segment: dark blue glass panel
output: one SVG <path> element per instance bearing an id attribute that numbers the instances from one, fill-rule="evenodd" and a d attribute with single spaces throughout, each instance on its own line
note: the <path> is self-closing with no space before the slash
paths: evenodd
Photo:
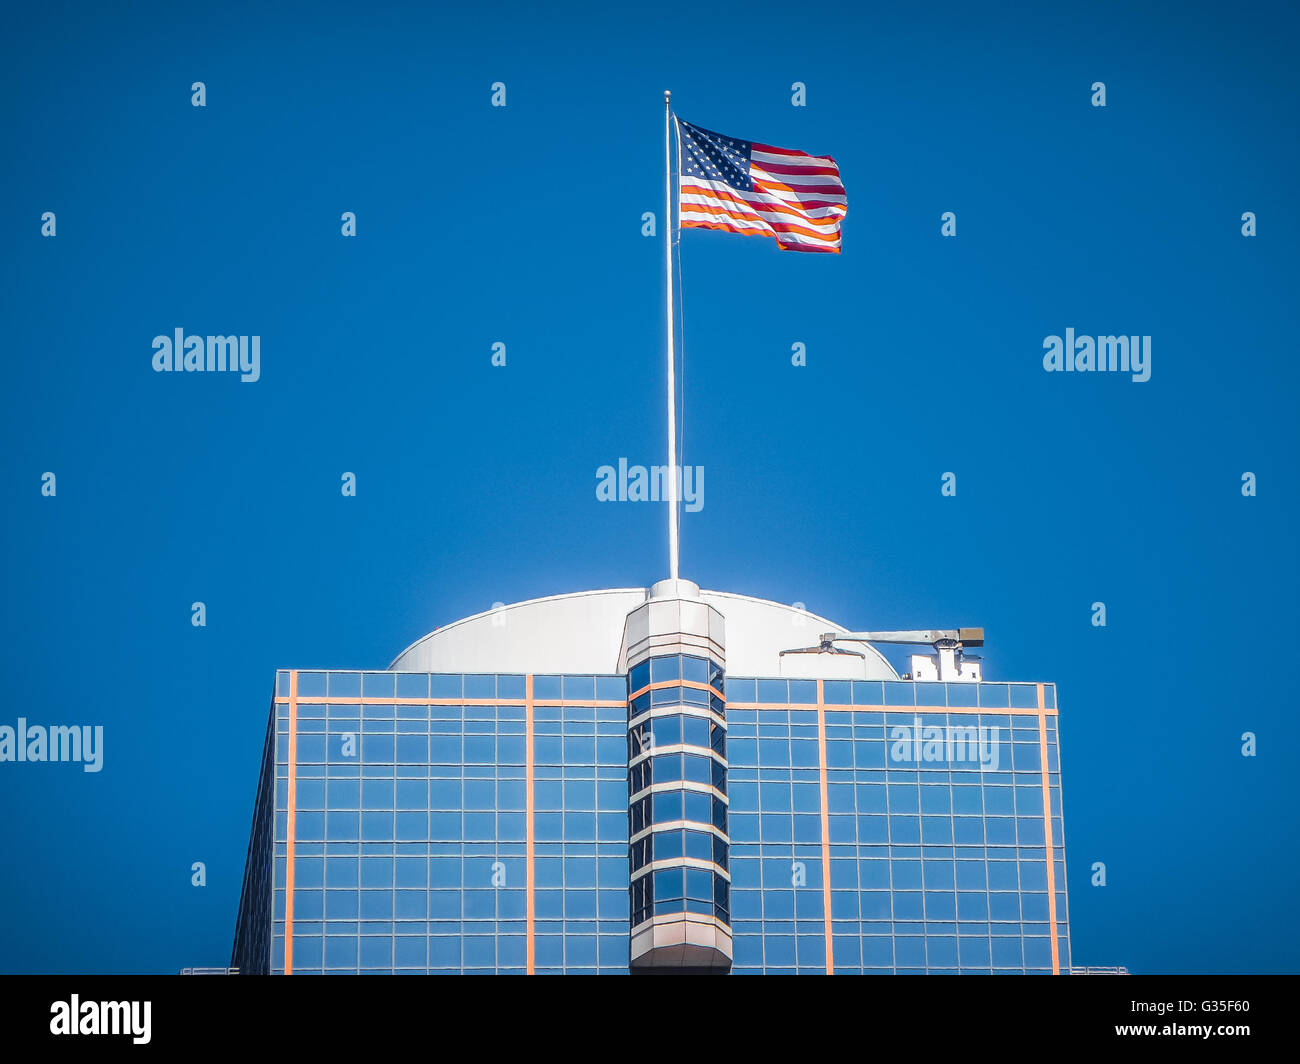
<path id="1" fill-rule="evenodd" d="M 650 661 L 645 661 L 633 667 L 628 673 L 628 693 L 630 694 L 640 690 L 650 683 Z"/>

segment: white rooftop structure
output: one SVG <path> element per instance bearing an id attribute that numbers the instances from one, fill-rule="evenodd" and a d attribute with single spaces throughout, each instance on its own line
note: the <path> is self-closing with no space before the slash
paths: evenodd
<path id="1" fill-rule="evenodd" d="M 691 582 L 664 580 L 652 587 L 597 590 L 546 597 L 503 606 L 451 623 L 421 638 L 397 656 L 389 667 L 393 671 L 452 673 L 620 674 L 626 667 L 625 627 L 630 613 L 648 601 L 661 598 L 680 601 L 685 609 L 694 598 L 721 614 L 725 622 L 726 671 L 733 676 L 879 680 L 898 679 L 898 674 L 880 652 L 870 645 L 859 646 L 860 654 L 785 654 L 780 652 L 816 645 L 822 633 L 847 633 L 843 626 L 790 605 L 726 592 L 701 590 Z"/>

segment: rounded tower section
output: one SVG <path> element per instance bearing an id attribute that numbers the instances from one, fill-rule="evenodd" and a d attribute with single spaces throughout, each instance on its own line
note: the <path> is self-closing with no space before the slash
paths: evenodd
<path id="1" fill-rule="evenodd" d="M 667 580 L 653 586 L 646 601 L 627 615 L 621 660 L 627 676 L 630 899 L 630 964 L 633 969 L 728 970 L 732 960 L 725 706 L 725 622 L 721 613 L 701 599 L 698 587 L 689 581 Z"/>

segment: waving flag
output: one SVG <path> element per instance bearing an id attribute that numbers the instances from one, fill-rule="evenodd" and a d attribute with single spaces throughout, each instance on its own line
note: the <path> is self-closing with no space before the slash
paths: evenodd
<path id="1" fill-rule="evenodd" d="M 782 250 L 840 253 L 841 221 L 847 212 L 846 195 L 835 159 L 728 137 L 679 120 L 680 140 L 680 226 L 716 229 L 730 232 L 774 237 Z"/>

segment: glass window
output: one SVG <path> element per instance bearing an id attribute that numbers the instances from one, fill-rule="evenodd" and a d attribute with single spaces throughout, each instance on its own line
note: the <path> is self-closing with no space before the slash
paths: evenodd
<path id="1" fill-rule="evenodd" d="M 681 662 L 681 679 L 697 683 L 707 683 L 709 678 L 709 671 L 710 663 L 708 659 L 683 654 Z"/>
<path id="2" fill-rule="evenodd" d="M 712 841 L 712 861 L 724 869 L 728 869 L 728 845 L 719 835 L 709 834 Z"/>
<path id="3" fill-rule="evenodd" d="M 656 903 L 668 903 L 681 900 L 684 896 L 683 869 L 678 868 L 654 871 L 653 876 L 654 883 L 653 887 Z"/>
<path id="4" fill-rule="evenodd" d="M 521 675 L 498 675 L 496 679 L 497 687 L 496 698 L 501 699 L 523 700 L 526 696 L 526 678 Z M 623 700 L 626 693 L 621 682 L 619 683 L 620 691 L 615 697 L 619 700 Z"/>
<path id="5" fill-rule="evenodd" d="M 758 743 L 754 738 L 740 738 L 732 736 L 729 742 L 729 764 L 740 766 L 757 766 Z"/>
<path id="6" fill-rule="evenodd" d="M 682 740 L 682 717 L 674 715 L 653 718 L 651 723 L 654 744 L 658 746 L 667 746 L 680 744 Z"/>
<path id="7" fill-rule="evenodd" d="M 391 698 L 395 695 L 395 674 L 390 672 L 380 672 L 378 673 L 365 673 L 363 679 L 363 693 L 366 698 L 378 697 Z M 334 674 L 337 678 L 340 674 Z"/>
<path id="8" fill-rule="evenodd" d="M 725 694 L 725 670 L 710 658 L 708 661 L 708 682 L 719 691 Z"/>
<path id="9" fill-rule="evenodd" d="M 712 901 L 714 896 L 714 875 L 710 870 L 688 867 L 684 869 L 685 879 L 686 896 L 691 899 Z"/>
<path id="10" fill-rule="evenodd" d="M 650 682 L 656 684 L 664 682 L 679 680 L 681 676 L 681 663 L 678 655 L 670 655 L 650 659 Z"/>
<path id="11" fill-rule="evenodd" d="M 689 781 L 708 784 L 712 782 L 713 768 L 715 763 L 711 757 L 703 755 L 689 754 L 683 755 L 684 759 L 683 778 Z"/>
<path id="12" fill-rule="evenodd" d="M 731 819 L 729 835 L 733 843 L 757 843 L 759 839 L 759 818 L 757 814 L 749 814 L 737 813 Z"/>
<path id="13" fill-rule="evenodd" d="M 560 700 L 562 696 L 562 678 L 557 675 L 534 675 L 534 698 L 538 700 Z"/>
<path id="14" fill-rule="evenodd" d="M 641 723 L 630 728 L 628 732 L 627 749 L 628 761 L 632 760 L 644 753 L 649 753 L 651 738 L 651 731 L 648 723 Z"/>
<path id="15" fill-rule="evenodd" d="M 595 696 L 595 678 L 591 676 L 575 676 L 565 675 L 562 681 L 563 699 L 571 701 L 585 701 L 592 700 Z"/>
<path id="16" fill-rule="evenodd" d="M 298 672 L 298 699 L 317 698 L 322 698 L 326 696 L 327 690 L 327 674 L 322 672 Z"/>
<path id="17" fill-rule="evenodd" d="M 655 766 L 655 783 L 674 782 L 682 781 L 683 776 L 682 755 L 678 753 L 667 755 L 656 755 L 653 759 Z"/>
<path id="18" fill-rule="evenodd" d="M 345 809 L 361 809 L 361 783 L 359 779 L 331 779 L 329 783 L 329 806 L 330 810 Z"/>
<path id="19" fill-rule="evenodd" d="M 676 830 L 655 833 L 655 860 L 668 860 L 684 856 L 684 832 Z"/>
<path id="20" fill-rule="evenodd" d="M 688 715 L 682 718 L 682 742 L 691 745 L 708 749 L 710 740 L 710 732 L 712 724 L 707 718 Z"/>
<path id="21" fill-rule="evenodd" d="M 630 853 L 631 871 L 636 872 L 653 860 L 653 833 L 630 845 Z"/>
<path id="22" fill-rule="evenodd" d="M 706 793 L 687 790 L 684 794 L 684 819 L 704 823 L 709 823 L 711 812 L 712 797 Z"/>
<path id="23" fill-rule="evenodd" d="M 429 694 L 431 699 L 439 700 L 448 699 L 458 699 L 462 697 L 462 677 L 458 674 L 431 674 L 429 678 Z"/>
<path id="24" fill-rule="evenodd" d="M 627 692 L 627 685 L 622 677 L 615 676 L 596 677 L 596 699 L 600 701 L 613 701 L 620 702 L 625 700 Z"/>
<path id="25" fill-rule="evenodd" d="M 687 831 L 685 835 L 684 856 L 705 861 L 713 861 L 713 841 L 715 837 L 709 832 Z"/>
<path id="26" fill-rule="evenodd" d="M 644 661 L 632 668 L 628 675 L 628 694 L 639 691 L 650 683 L 650 661 Z"/>
<path id="27" fill-rule="evenodd" d="M 496 675 L 467 675 L 463 677 L 464 691 L 464 697 L 468 699 L 494 699 L 496 695 Z"/>
<path id="28" fill-rule="evenodd" d="M 681 791 L 666 791 L 653 794 L 653 819 L 655 823 L 663 823 L 683 819 L 683 796 Z"/>

